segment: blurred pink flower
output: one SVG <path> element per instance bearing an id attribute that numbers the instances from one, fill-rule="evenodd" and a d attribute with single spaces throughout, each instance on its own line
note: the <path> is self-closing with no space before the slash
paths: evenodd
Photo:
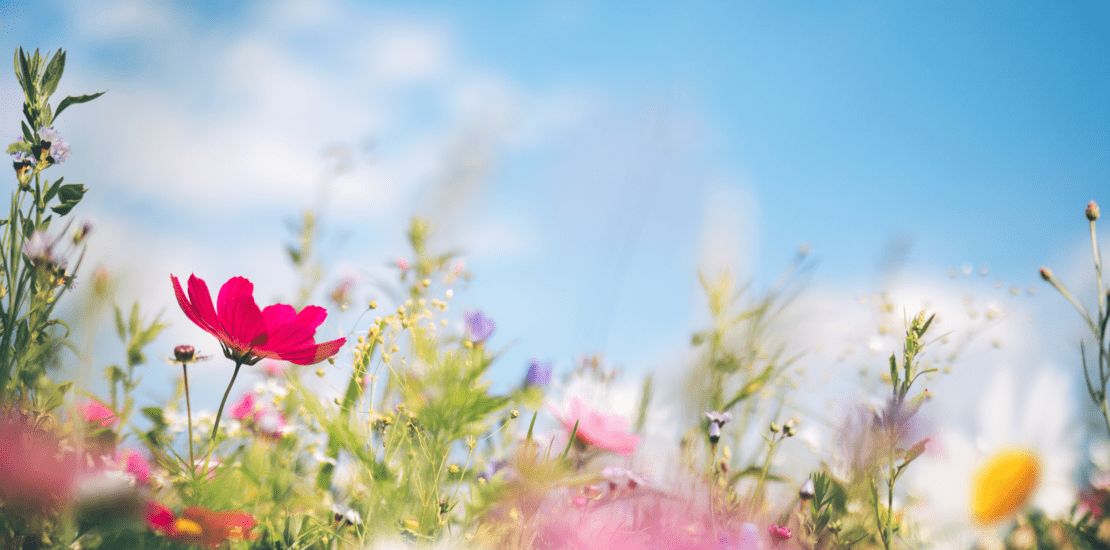
<path id="1" fill-rule="evenodd" d="M 283 371 L 281 362 L 274 360 L 264 360 L 261 364 L 262 369 L 266 375 L 274 377 L 283 377 Z"/>
<path id="2" fill-rule="evenodd" d="M 396 264 L 401 270 L 406 270 L 410 268 L 410 263 L 406 259 L 402 258 L 396 258 Z"/>
<path id="3" fill-rule="evenodd" d="M 641 441 L 641 437 L 628 432 L 628 420 L 621 415 L 600 413 L 588 407 L 579 397 L 575 396 L 571 400 L 566 414 L 552 405 L 549 406 L 568 432 L 572 431 L 577 421 L 578 425 L 576 437 L 579 441 L 599 448 L 611 451 L 627 456 L 632 454 Z"/>
<path id="4" fill-rule="evenodd" d="M 774 525 L 769 525 L 768 531 L 773 541 L 779 543 L 788 539 L 792 536 L 792 531 L 788 528 L 784 526 Z"/>
<path id="5" fill-rule="evenodd" d="M 95 424 L 101 427 L 109 427 L 116 423 L 118 419 L 113 411 L 98 401 L 93 400 L 80 407 L 83 416 L 87 424 Z"/>
<path id="6" fill-rule="evenodd" d="M 143 455 L 135 451 L 126 450 L 121 453 L 117 453 L 117 462 L 124 466 L 124 471 L 134 477 L 137 482 L 144 483 L 149 479 L 150 475 L 151 467 L 149 463 Z"/>
<path id="7" fill-rule="evenodd" d="M 0 499 L 4 504 L 5 509 L 22 512 L 35 513 L 57 506 L 69 498 L 73 489 L 75 475 L 79 469 L 79 463 L 73 455 L 59 455 L 59 440 L 52 435 L 33 428 L 17 416 L 0 416 Z"/>
<path id="8" fill-rule="evenodd" d="M 242 397 L 229 411 L 230 416 L 236 419 L 243 420 L 253 416 L 259 409 L 253 393 L 245 393 Z"/>

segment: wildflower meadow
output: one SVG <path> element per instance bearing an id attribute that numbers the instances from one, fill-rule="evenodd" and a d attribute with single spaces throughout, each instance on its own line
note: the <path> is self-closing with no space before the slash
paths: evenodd
<path id="1" fill-rule="evenodd" d="M 1003 370 L 981 388 L 983 425 L 975 442 L 944 431 L 934 409 L 936 382 L 960 367 L 963 347 L 975 334 L 939 307 L 910 310 L 882 295 L 870 304 L 882 318 L 882 333 L 899 341 L 894 354 L 869 355 L 870 371 L 839 370 L 836 378 L 809 380 L 807 350 L 780 336 L 817 314 L 799 302 L 817 265 L 808 249 L 800 249 L 770 286 L 751 285 L 728 270 L 698 272 L 704 327 L 686 335 L 690 360 L 674 368 L 677 377 L 622 369 L 599 354 L 530 360 L 507 387 L 495 386 L 492 374 L 519 329 L 485 310 L 454 305 L 481 272 L 469 269 L 459 251 L 437 248 L 438 219 L 415 216 L 405 228 L 408 250 L 359 252 L 389 265 L 390 279 L 370 288 L 351 277 L 320 286 L 313 251 L 319 237 L 311 210 L 295 225 L 286 251 L 293 273 L 279 302 L 253 284 L 266 274 L 246 256 L 237 275 L 226 279 L 198 271 L 161 274 L 152 284 L 176 307 L 158 313 L 143 303 L 118 304 L 110 276 L 83 263 L 97 228 L 82 217 L 82 199 L 97 189 L 66 163 L 82 154 L 83 143 L 66 141 L 66 119 L 77 109 L 92 113 L 108 90 L 58 97 L 67 54 L 19 48 L 8 84 L 22 89 L 22 119 L 9 146 L 11 203 L 0 234 L 0 549 L 308 549 L 705 550 L 973 548 L 1110 549 L 1110 448 L 1100 444 L 1110 437 L 1110 282 L 1104 275 L 1097 229 L 1098 203 L 1074 204 L 1074 232 L 1090 240 L 1088 281 L 1065 281 L 1044 266 L 1041 289 L 1075 308 L 1088 335 L 1056 345 L 1079 348 L 1073 368 L 1085 380 L 1083 409 L 1100 420 L 1092 434 L 1016 402 L 1015 388 L 1025 388 L 1035 404 L 1075 401 L 1055 372 L 1029 381 Z M 94 348 L 123 350 L 110 364 L 75 340 L 76 310 L 102 317 L 116 341 L 94 343 Z M 819 408 L 811 385 L 852 387 L 836 409 Z M 194 325 L 204 337 L 160 347 L 159 337 L 169 325 Z M 1081 475 L 1076 454 L 1090 450 L 1090 464 Z M 239 206 L 228 200 L 217 207 L 231 218 Z M 208 395 L 219 396 L 215 410 L 197 405 Z M 1026 419 L 1016 428 L 996 424 L 1014 418 Z"/>

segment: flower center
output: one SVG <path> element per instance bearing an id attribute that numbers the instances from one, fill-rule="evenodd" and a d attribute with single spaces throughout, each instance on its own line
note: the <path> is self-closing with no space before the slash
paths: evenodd
<path id="1" fill-rule="evenodd" d="M 199 524 L 191 520 L 183 518 L 175 520 L 174 526 L 175 530 L 186 535 L 198 536 L 203 534 L 203 530 Z"/>
<path id="2" fill-rule="evenodd" d="M 987 525 L 1009 516 L 1022 507 L 1033 493 L 1039 478 L 1039 462 L 1033 454 L 1024 450 L 1005 450 L 994 454 L 976 473 L 973 479 L 971 501 L 973 518 L 980 524 Z"/>

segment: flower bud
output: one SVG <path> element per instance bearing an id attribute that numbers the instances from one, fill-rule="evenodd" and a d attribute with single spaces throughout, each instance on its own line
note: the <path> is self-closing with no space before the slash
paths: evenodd
<path id="1" fill-rule="evenodd" d="M 1100 216 L 1100 212 L 1099 207 L 1094 200 L 1090 201 L 1085 210 L 1085 214 L 1088 220 L 1093 222 L 1097 220 Z"/>
<path id="2" fill-rule="evenodd" d="M 720 426 L 717 422 L 711 422 L 708 432 L 708 437 L 711 444 L 717 444 L 719 440 L 721 435 L 721 431 Z"/>
<path id="3" fill-rule="evenodd" d="M 175 359 L 179 362 L 185 363 L 193 361 L 195 354 L 195 347 L 188 345 L 178 345 L 174 350 Z"/>
<path id="4" fill-rule="evenodd" d="M 1052 282 L 1054 279 L 1053 273 L 1050 268 L 1046 267 L 1040 267 L 1040 274 L 1043 279 L 1048 282 Z"/>
<path id="5" fill-rule="evenodd" d="M 815 486 L 812 478 L 807 478 L 800 488 L 799 491 L 799 497 L 803 502 L 815 498 Z"/>
<path id="6" fill-rule="evenodd" d="M 780 429 L 779 425 L 773 422 L 769 424 L 769 430 L 773 433 L 778 433 Z"/>
<path id="7" fill-rule="evenodd" d="M 518 410 L 513 409 L 510 413 L 511 418 L 514 419 L 518 418 L 520 414 Z"/>

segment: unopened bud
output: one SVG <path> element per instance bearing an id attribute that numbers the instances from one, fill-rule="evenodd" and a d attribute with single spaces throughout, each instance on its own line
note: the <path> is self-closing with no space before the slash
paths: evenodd
<path id="1" fill-rule="evenodd" d="M 1048 282 L 1052 282 L 1054 280 L 1054 276 L 1052 270 L 1047 267 L 1040 267 L 1040 274 L 1043 279 Z"/>
<path id="2" fill-rule="evenodd" d="M 325 376 L 325 371 L 323 368 L 319 368 L 316 372 L 317 376 L 321 377 L 321 378 Z"/>
<path id="3" fill-rule="evenodd" d="M 175 359 L 179 362 L 185 363 L 193 360 L 195 356 L 195 350 L 193 346 L 187 345 L 178 345 L 174 350 Z"/>
<path id="4" fill-rule="evenodd" d="M 511 418 L 514 419 L 518 418 L 520 414 L 518 410 L 513 409 L 510 413 Z"/>
<path id="5" fill-rule="evenodd" d="M 377 308 L 377 304 L 376 301 L 372 301 L 370 302 L 369 303 L 369 309 L 375 309 Z"/>
<path id="6" fill-rule="evenodd" d="M 717 422 L 711 422 L 708 432 L 708 437 L 711 444 L 717 444 L 719 440 L 721 435 L 721 431 L 720 426 Z"/>
<path id="7" fill-rule="evenodd" d="M 805 482 L 802 485 L 799 490 L 799 496 L 801 500 L 806 501 L 815 498 L 815 486 L 812 478 L 807 478 Z"/>
<path id="8" fill-rule="evenodd" d="M 769 424 L 769 430 L 773 433 L 777 433 L 781 430 L 780 429 L 779 425 L 773 422 Z"/>
<path id="9" fill-rule="evenodd" d="M 1085 214 L 1088 220 L 1093 222 L 1097 220 L 1100 216 L 1100 212 L 1099 207 L 1094 200 L 1090 201 L 1085 210 Z"/>

